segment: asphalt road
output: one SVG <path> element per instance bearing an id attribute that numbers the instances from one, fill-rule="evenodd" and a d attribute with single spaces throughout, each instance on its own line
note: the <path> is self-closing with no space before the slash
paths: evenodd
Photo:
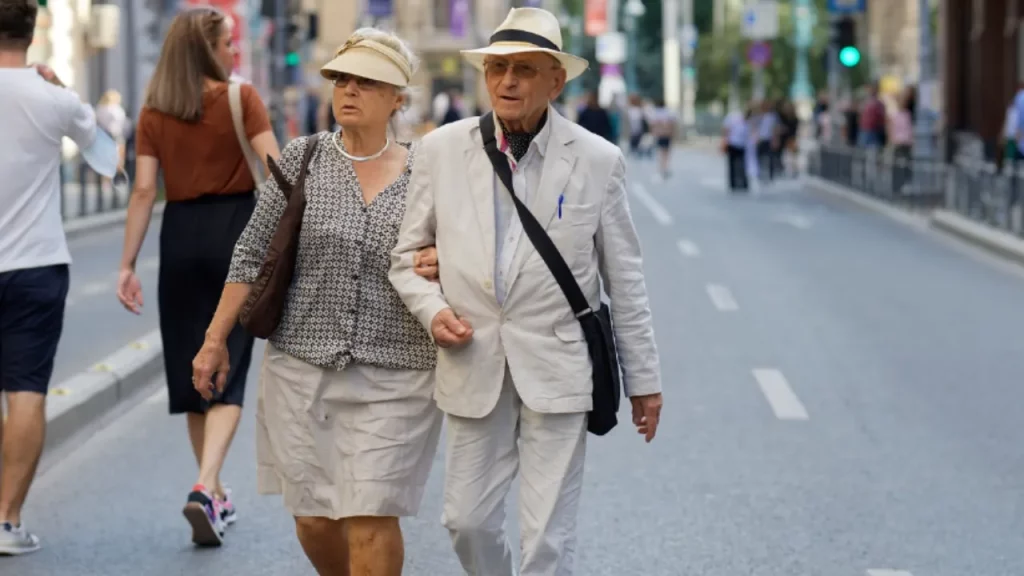
<path id="1" fill-rule="evenodd" d="M 1024 451 L 1020 450 L 1024 403 L 1022 273 L 934 236 L 787 183 L 755 196 L 730 196 L 721 189 L 721 161 L 711 153 L 680 153 L 672 182 L 654 182 L 647 167 L 633 167 L 633 212 L 643 240 L 665 385 L 666 406 L 658 439 L 648 447 L 626 427 L 589 443 L 577 573 L 583 576 L 674 575 L 731 576 L 1018 576 L 1024 573 Z M 0 560 L 0 573 L 24 576 L 77 575 L 312 574 L 293 536 L 292 525 L 276 499 L 255 496 L 251 409 L 226 468 L 242 515 L 223 549 L 193 550 L 180 509 L 195 474 L 182 420 L 166 417 L 163 396 L 157 395 L 120 419 L 45 473 L 34 489 L 25 518 L 41 536 L 46 549 L 30 557 Z M 439 520 L 442 461 L 437 458 L 421 517 L 406 522 L 407 575 L 454 575 L 460 573 Z"/>
<path id="2" fill-rule="evenodd" d="M 64 328 L 55 363 L 53 382 L 57 384 L 90 366 L 135 339 L 144 335 L 158 327 L 157 300 L 158 243 L 161 218 L 155 216 L 137 263 L 137 273 L 143 286 L 144 307 L 140 317 L 129 313 L 118 303 L 115 293 L 123 241 L 123 226 L 117 226 L 86 234 L 69 240 L 69 247 L 73 260 L 70 270 L 70 288 L 66 306 Z"/>

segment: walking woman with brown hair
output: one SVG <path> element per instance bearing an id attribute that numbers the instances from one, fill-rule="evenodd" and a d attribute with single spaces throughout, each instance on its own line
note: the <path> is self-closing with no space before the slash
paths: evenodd
<path id="1" fill-rule="evenodd" d="M 158 307 L 171 415 L 186 413 L 188 433 L 199 467 L 198 479 L 188 495 L 184 512 L 193 529 L 193 542 L 200 545 L 220 545 L 226 526 L 235 520 L 235 510 L 219 475 L 239 421 L 254 338 L 236 323 L 227 339 L 231 362 L 228 380 L 222 392 L 206 401 L 192 385 L 192 360 L 205 340 L 205 331 L 213 317 L 230 265 L 233 249 L 254 210 L 256 183 L 234 128 L 229 79 L 236 50 L 232 43 L 232 21 L 214 7 L 197 7 L 182 11 L 171 24 L 137 124 L 137 177 L 129 204 L 117 296 L 127 309 L 137 314 L 143 303 L 141 284 L 135 273 L 136 260 L 148 228 L 157 193 L 157 171 L 162 168 L 166 199 L 161 231 Z M 265 107 L 253 87 L 243 85 L 239 93 L 245 137 L 260 159 L 280 156 Z"/>

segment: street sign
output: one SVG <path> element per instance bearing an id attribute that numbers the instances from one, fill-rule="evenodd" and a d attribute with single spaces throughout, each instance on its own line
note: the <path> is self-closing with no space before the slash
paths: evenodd
<path id="1" fill-rule="evenodd" d="M 611 32 L 600 35 L 596 38 L 595 47 L 595 56 L 597 61 L 601 64 L 620 64 L 625 62 L 627 58 L 627 38 L 625 34 L 620 32 Z"/>
<path id="2" fill-rule="evenodd" d="M 827 5 L 827 12 L 835 14 L 849 14 L 862 13 L 866 11 L 866 0 L 828 0 Z"/>
<path id="3" fill-rule="evenodd" d="M 743 11 L 741 25 L 742 33 L 745 38 L 756 40 L 770 40 L 776 38 L 779 33 L 779 21 L 778 2 L 774 0 L 749 0 Z"/>
<path id="4" fill-rule="evenodd" d="M 760 41 L 752 42 L 748 48 L 747 55 L 748 60 L 753 66 L 760 67 L 766 66 L 771 61 L 771 46 L 768 42 Z"/>

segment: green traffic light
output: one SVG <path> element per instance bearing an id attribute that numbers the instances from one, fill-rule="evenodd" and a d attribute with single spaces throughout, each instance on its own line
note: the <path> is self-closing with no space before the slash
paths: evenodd
<path id="1" fill-rule="evenodd" d="M 858 49 L 852 46 L 847 46 L 842 48 L 839 54 L 839 59 L 842 64 L 847 67 L 855 67 L 860 61 L 861 55 Z"/>
<path id="2" fill-rule="evenodd" d="M 286 57 L 286 64 L 290 66 L 297 66 L 300 62 L 300 57 L 298 53 L 294 52 L 289 52 Z"/>

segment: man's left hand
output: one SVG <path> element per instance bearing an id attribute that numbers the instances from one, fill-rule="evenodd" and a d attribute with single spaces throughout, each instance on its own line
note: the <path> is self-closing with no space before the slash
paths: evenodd
<path id="1" fill-rule="evenodd" d="M 647 395 L 630 397 L 632 408 L 632 416 L 633 422 L 636 426 L 639 433 L 645 435 L 645 440 L 648 444 L 654 439 L 658 427 L 662 405 L 662 393 L 658 393 Z"/>
<path id="2" fill-rule="evenodd" d="M 416 274 L 431 281 L 439 281 L 439 270 L 436 247 L 430 246 L 419 251 L 414 254 L 414 270 Z"/>

